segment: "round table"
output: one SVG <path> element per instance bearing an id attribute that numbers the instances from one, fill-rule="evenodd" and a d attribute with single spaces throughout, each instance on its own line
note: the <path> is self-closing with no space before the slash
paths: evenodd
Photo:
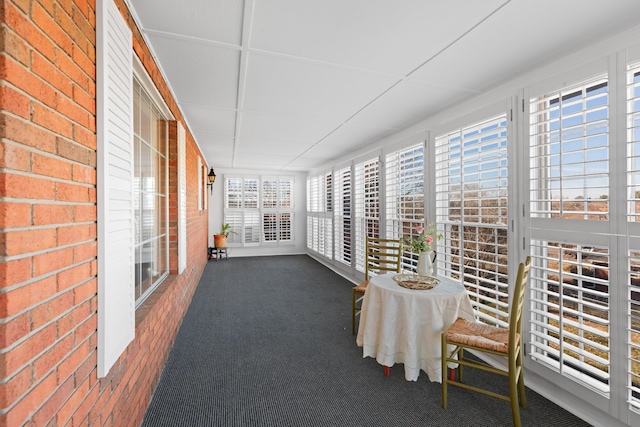
<path id="1" fill-rule="evenodd" d="M 441 382 L 441 333 L 460 317 L 470 320 L 475 318 L 471 302 L 465 289 L 460 283 L 445 277 L 437 277 L 441 283 L 429 290 L 413 290 L 402 287 L 393 280 L 396 273 L 376 276 L 371 278 L 363 300 L 357 339 L 357 344 L 363 348 L 363 357 L 373 357 L 383 366 L 391 367 L 396 363 L 404 363 L 405 380 L 416 381 L 421 370 L 426 372 L 430 380 Z"/>

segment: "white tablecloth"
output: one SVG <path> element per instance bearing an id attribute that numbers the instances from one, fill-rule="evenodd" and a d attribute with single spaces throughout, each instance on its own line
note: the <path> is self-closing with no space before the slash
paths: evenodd
<path id="1" fill-rule="evenodd" d="M 474 321 L 474 312 L 466 291 L 462 285 L 446 277 L 438 277 L 441 282 L 431 290 L 412 290 L 401 287 L 393 279 L 394 273 L 372 277 L 363 300 L 357 339 L 357 344 L 363 348 L 363 357 L 374 357 L 381 365 L 392 366 L 396 363 L 404 363 L 406 380 L 417 381 L 421 369 L 427 373 L 431 381 L 441 382 L 441 332 L 452 324 L 459 317 Z"/>

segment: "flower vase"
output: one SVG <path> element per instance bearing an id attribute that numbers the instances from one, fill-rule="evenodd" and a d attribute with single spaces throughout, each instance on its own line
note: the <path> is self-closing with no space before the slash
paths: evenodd
<path id="1" fill-rule="evenodd" d="M 419 253 L 417 268 L 417 274 L 420 276 L 431 276 L 433 273 L 433 251 L 427 251 Z"/>

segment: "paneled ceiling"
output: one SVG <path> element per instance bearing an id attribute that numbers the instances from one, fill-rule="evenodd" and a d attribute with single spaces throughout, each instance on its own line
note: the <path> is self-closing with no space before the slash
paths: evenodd
<path id="1" fill-rule="evenodd" d="M 640 24 L 640 0 L 234 0 L 127 0 L 146 38 L 208 163 L 213 167 L 289 171 L 307 171 L 359 149 L 543 63 L 629 27 Z"/>

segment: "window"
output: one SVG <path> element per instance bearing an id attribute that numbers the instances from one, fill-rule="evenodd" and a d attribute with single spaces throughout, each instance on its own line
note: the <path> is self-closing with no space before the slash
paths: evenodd
<path id="1" fill-rule="evenodd" d="M 627 217 L 629 229 L 629 253 L 625 278 L 627 285 L 625 291 L 627 323 L 629 330 L 627 349 L 627 370 L 626 374 L 627 400 L 636 411 L 640 411 L 640 237 L 640 229 L 638 229 L 640 216 L 640 62 L 628 66 L 627 77 L 627 130 L 627 162 L 628 166 L 627 175 Z"/>
<path id="2" fill-rule="evenodd" d="M 352 217 L 352 198 L 351 191 L 352 185 L 351 181 L 352 179 L 351 168 L 347 167 L 334 172 L 334 189 L 333 193 L 336 197 L 335 201 L 334 218 L 335 225 L 334 256 L 335 260 L 344 265 L 350 267 L 352 262 L 352 247 L 351 249 L 352 237 L 351 225 Z"/>
<path id="3" fill-rule="evenodd" d="M 380 163 L 378 158 L 374 158 L 355 165 L 355 189 L 354 193 L 355 201 L 355 234 L 356 270 L 364 273 L 366 260 L 365 247 L 366 237 L 380 237 Z"/>
<path id="4" fill-rule="evenodd" d="M 604 393 L 609 392 L 611 351 L 610 334 L 611 325 L 609 271 L 612 243 L 609 227 L 609 97 L 607 75 L 598 75 L 581 82 L 531 97 L 529 101 L 529 141 L 531 236 L 530 251 L 534 261 L 530 281 L 531 309 L 531 346 L 530 353 L 532 360 L 563 376 L 589 385 L 591 389 Z"/>
<path id="5" fill-rule="evenodd" d="M 133 112 L 134 146 L 134 214 L 136 227 L 135 232 L 135 297 L 138 305 L 161 280 L 168 275 L 168 245 L 167 222 L 168 196 L 167 191 L 167 123 L 150 97 L 137 79 L 134 79 L 134 108 Z"/>
<path id="6" fill-rule="evenodd" d="M 229 224 L 233 233 L 228 236 L 228 243 L 243 246 L 253 246 L 293 242 L 294 237 L 293 232 L 293 188 L 294 182 L 293 178 L 283 177 L 225 177 L 224 198 L 224 222 Z"/>
<path id="7" fill-rule="evenodd" d="M 487 323 L 505 326 L 508 322 L 508 285 L 507 222 L 508 183 L 507 178 L 507 124 L 506 115 L 500 115 L 436 137 L 436 195 L 437 223 L 443 238 L 438 245 L 438 273 L 447 275 L 464 283 L 479 318 Z"/>
<path id="8" fill-rule="evenodd" d="M 332 200 L 333 185 L 331 171 L 317 176 L 307 178 L 307 248 L 330 259 L 333 257 L 333 223 Z"/>
<path id="9" fill-rule="evenodd" d="M 417 237 L 416 226 L 424 226 L 425 221 L 424 186 L 424 143 L 394 152 L 386 155 L 385 185 L 386 199 L 386 238 L 402 238 L 406 236 Z M 415 271 L 418 255 L 405 250 L 402 261 L 403 269 Z"/>
<path id="10" fill-rule="evenodd" d="M 609 204 L 608 159 L 608 87 L 605 78 L 598 78 L 581 85 L 569 87 L 558 92 L 546 94 L 530 101 L 530 132 L 531 216 L 541 218 L 608 219 Z"/>

